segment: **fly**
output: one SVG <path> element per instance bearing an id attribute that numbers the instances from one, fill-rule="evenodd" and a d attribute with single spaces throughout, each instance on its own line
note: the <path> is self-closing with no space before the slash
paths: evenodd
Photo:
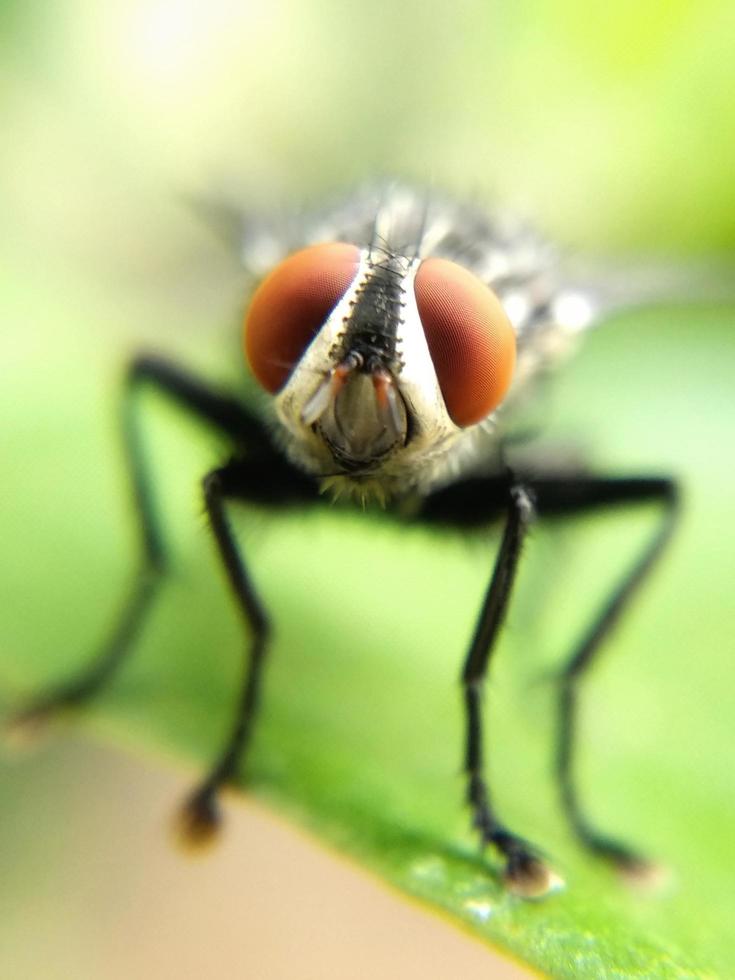
<path id="1" fill-rule="evenodd" d="M 611 628 L 662 553 L 679 513 L 677 484 L 667 475 L 612 477 L 514 464 L 511 450 L 513 419 L 540 380 L 572 353 L 580 336 L 603 316 L 589 293 L 566 284 L 552 248 L 533 232 L 472 207 L 398 185 L 374 186 L 288 229 L 257 221 L 236 221 L 238 245 L 248 274 L 257 282 L 243 323 L 244 354 L 254 377 L 270 399 L 270 416 L 262 417 L 236 395 L 219 389 L 166 359 L 141 353 L 130 362 L 123 391 L 123 433 L 132 491 L 141 530 L 141 560 L 115 628 L 86 670 L 39 696 L 13 718 L 17 726 L 33 726 L 59 710 L 79 706 L 111 679 L 135 643 L 156 599 L 168 565 L 143 446 L 138 396 L 151 387 L 228 439 L 232 457 L 203 476 L 202 493 L 212 536 L 237 604 L 247 624 L 244 677 L 230 734 L 219 755 L 181 808 L 181 828 L 193 842 L 211 839 L 219 826 L 218 792 L 234 777 L 244 757 L 256 717 L 270 633 L 269 619 L 227 515 L 232 501 L 255 502 L 276 508 L 323 506 L 330 496 L 343 496 L 363 507 L 374 501 L 401 519 L 479 532 L 496 520 L 504 529 L 462 671 L 466 800 L 482 846 L 491 845 L 502 858 L 506 887 L 524 897 L 541 897 L 559 882 L 539 849 L 508 828 L 497 813 L 485 774 L 483 686 L 510 599 L 523 542 L 534 519 L 581 514 L 601 508 L 654 501 L 661 512 L 655 531 L 572 649 L 559 675 L 555 769 L 565 813 L 577 838 L 589 851 L 632 874 L 649 867 L 635 849 L 598 829 L 587 816 L 576 785 L 574 759 L 579 685 Z"/>

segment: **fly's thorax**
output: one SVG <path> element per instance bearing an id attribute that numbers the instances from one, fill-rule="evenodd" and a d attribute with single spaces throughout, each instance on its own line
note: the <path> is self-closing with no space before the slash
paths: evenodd
<path id="1" fill-rule="evenodd" d="M 431 483 L 438 461 L 464 433 L 447 413 L 419 313 L 414 286 L 418 263 L 413 259 L 372 249 L 362 251 L 354 280 L 307 348 L 275 402 L 277 416 L 284 429 L 286 450 L 294 461 L 327 482 L 331 488 L 361 496 L 372 495 L 385 497 Z"/>

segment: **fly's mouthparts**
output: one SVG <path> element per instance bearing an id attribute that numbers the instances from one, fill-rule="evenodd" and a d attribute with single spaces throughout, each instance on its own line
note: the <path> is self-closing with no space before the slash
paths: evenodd
<path id="1" fill-rule="evenodd" d="M 304 425 L 308 427 L 312 425 L 324 414 L 336 393 L 335 388 L 335 383 L 334 372 L 332 371 L 324 377 L 314 393 L 308 400 L 301 411 L 301 420 Z"/>
<path id="2" fill-rule="evenodd" d="M 351 351 L 340 363 L 329 371 L 306 402 L 300 415 L 303 424 L 310 427 L 319 422 L 319 432 L 338 458 L 348 458 L 355 462 L 376 460 L 397 446 L 405 443 L 408 428 L 406 408 L 393 376 L 386 368 L 379 364 L 366 369 L 364 357 L 359 352 Z"/>
<path id="3" fill-rule="evenodd" d="M 347 381 L 351 373 L 361 367 L 363 363 L 362 356 L 356 352 L 351 352 L 342 362 L 327 373 L 312 396 L 308 399 L 301 412 L 301 420 L 304 425 L 311 426 L 323 415 L 331 403 L 337 396 Z"/>
<path id="4" fill-rule="evenodd" d="M 380 368 L 373 373 L 372 377 L 379 416 L 384 424 L 386 432 L 392 435 L 394 441 L 399 440 L 403 431 L 405 435 L 405 412 L 401 398 L 397 390 L 395 382 L 391 374 L 384 369 Z"/>

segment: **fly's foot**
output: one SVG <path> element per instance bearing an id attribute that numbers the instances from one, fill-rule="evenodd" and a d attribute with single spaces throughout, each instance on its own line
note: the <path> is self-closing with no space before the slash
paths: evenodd
<path id="1" fill-rule="evenodd" d="M 503 854 L 508 859 L 502 876 L 504 884 L 512 894 L 525 899 L 539 899 L 563 887 L 564 881 L 526 841 L 507 831 L 499 829 L 489 836 L 487 843 L 493 843 Z"/>
<path id="2" fill-rule="evenodd" d="M 613 866 L 623 881 L 631 887 L 645 891 L 658 892 L 668 884 L 671 878 L 668 868 L 642 856 L 636 851 L 614 839 L 595 833 L 585 826 L 581 838 L 582 842 L 598 856 Z"/>
<path id="3" fill-rule="evenodd" d="M 503 880 L 510 893 L 525 899 L 539 899 L 562 888 L 564 884 L 563 879 L 557 874 L 539 857 L 530 853 L 518 852 L 510 855 L 503 873 Z"/>
<path id="4" fill-rule="evenodd" d="M 619 864 L 617 868 L 619 874 L 623 881 L 632 888 L 644 892 L 658 894 L 666 890 L 672 880 L 672 874 L 668 867 L 659 863 L 641 858 L 633 861 Z"/>
<path id="5" fill-rule="evenodd" d="M 215 791 L 208 787 L 197 790 L 185 801 L 175 816 L 174 832 L 177 843 L 189 853 L 197 853 L 206 849 L 215 842 L 220 832 L 222 821 L 221 813 Z"/>
<path id="6" fill-rule="evenodd" d="M 503 882 L 511 893 L 525 899 L 539 899 L 563 887 L 563 879 L 552 870 L 529 842 L 508 830 L 497 822 L 488 804 L 484 782 L 476 772 L 471 774 L 468 791 L 468 799 L 473 809 L 473 825 L 480 835 L 482 846 L 492 845 L 506 858 L 506 865 L 502 875 Z"/>
<path id="7" fill-rule="evenodd" d="M 34 747 L 48 735 L 54 724 L 58 721 L 64 706 L 57 701 L 48 700 L 38 702 L 12 712 L 9 717 L 4 720 L 2 728 L 2 740 L 5 746 L 15 751 L 25 750 Z"/>
<path id="8" fill-rule="evenodd" d="M 633 888 L 645 891 L 658 892 L 667 885 L 670 879 L 670 873 L 666 867 L 646 858 L 622 845 L 606 840 L 603 847 L 597 847 L 598 852 L 605 858 L 611 862 L 624 882 Z"/>

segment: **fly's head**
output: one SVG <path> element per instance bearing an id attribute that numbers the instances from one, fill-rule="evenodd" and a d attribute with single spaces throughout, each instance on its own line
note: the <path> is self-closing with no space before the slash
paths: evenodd
<path id="1" fill-rule="evenodd" d="M 245 320 L 245 351 L 256 380 L 273 395 L 287 455 L 335 492 L 383 499 L 415 489 L 426 490 L 444 470 L 455 447 L 499 406 L 511 383 L 515 359 L 515 332 L 496 295 L 467 269 L 448 259 L 410 257 L 389 249 L 332 242 L 308 246 L 285 259 L 263 280 L 254 295 Z"/>

